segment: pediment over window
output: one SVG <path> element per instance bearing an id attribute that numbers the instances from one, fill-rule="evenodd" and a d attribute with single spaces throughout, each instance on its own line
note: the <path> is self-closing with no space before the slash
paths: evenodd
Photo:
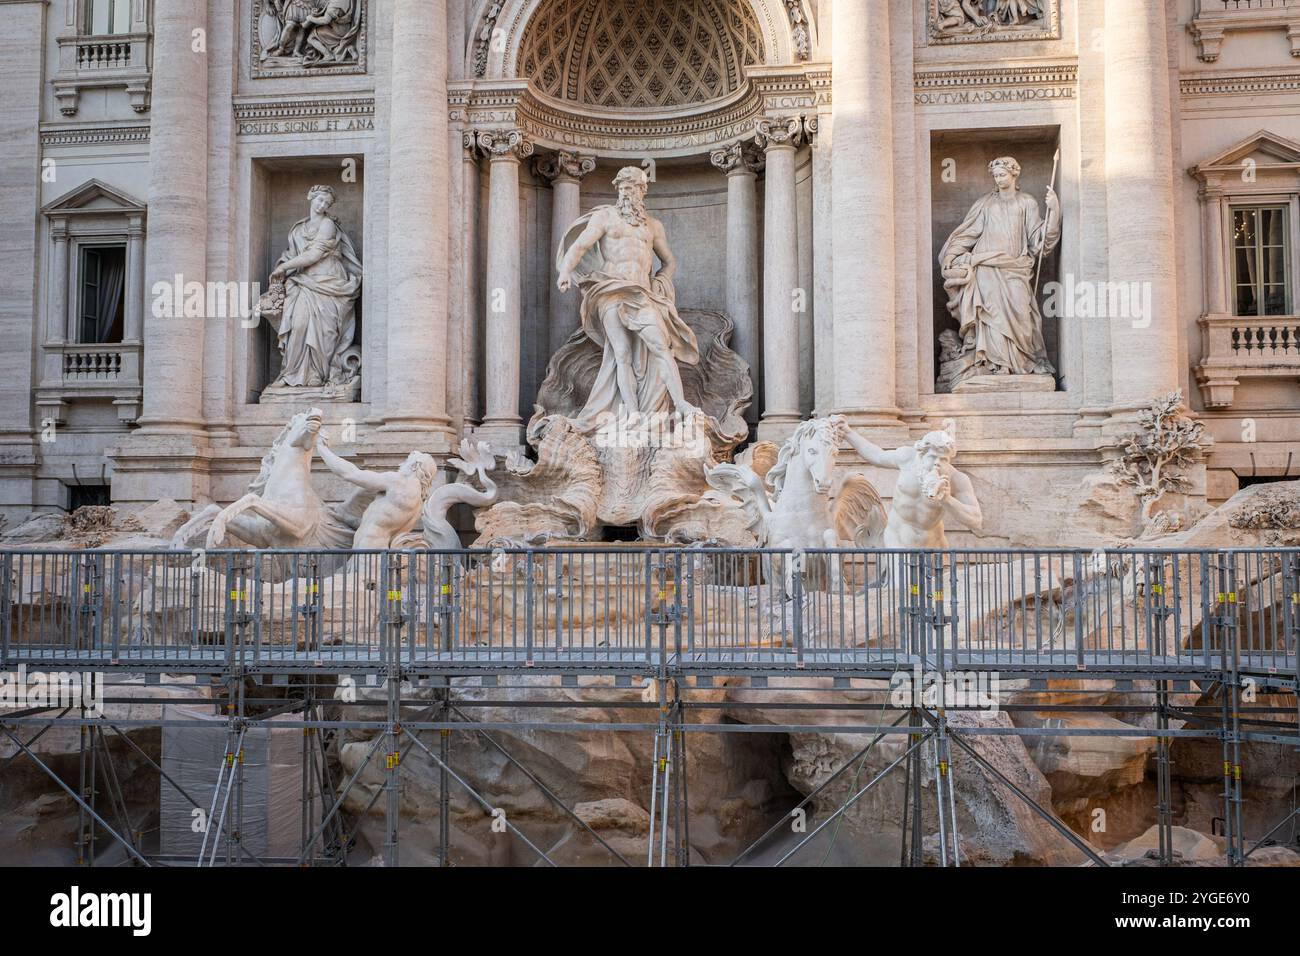
<path id="1" fill-rule="evenodd" d="M 1197 165 L 1189 171 L 1192 175 L 1204 181 L 1208 174 L 1239 170 L 1251 161 L 1259 168 L 1300 168 L 1300 144 L 1267 131 L 1260 131 L 1223 152 Z"/>
<path id="2" fill-rule="evenodd" d="M 146 207 L 139 200 L 96 179 L 91 179 L 43 207 L 43 213 L 52 216 L 86 214 L 102 215 L 107 214 L 144 214 Z"/>

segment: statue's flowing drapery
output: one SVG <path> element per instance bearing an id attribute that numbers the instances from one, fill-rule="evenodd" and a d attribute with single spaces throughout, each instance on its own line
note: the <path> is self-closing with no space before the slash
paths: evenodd
<path id="1" fill-rule="evenodd" d="M 1018 192 L 1008 199 L 996 191 L 979 199 L 942 248 L 940 262 L 945 270 L 968 265 L 971 273 L 965 278 L 945 277 L 944 287 L 949 295 L 948 309 L 958 321 L 963 342 L 974 342 L 974 360 L 1017 374 L 1051 374 L 1054 370 L 1048 358 L 1042 334 L 1042 319 L 1033 286 L 1037 257 L 1044 247 L 1050 252 L 1059 240 L 1059 222 L 1049 222 L 1046 230 L 1034 197 Z"/>
<path id="2" fill-rule="evenodd" d="M 575 271 L 578 287 L 582 290 L 581 324 L 585 334 L 603 348 L 602 362 L 579 419 L 583 423 L 595 427 L 603 414 L 618 414 L 622 401 L 618 387 L 617 368 L 613 347 L 605 335 L 603 315 L 616 308 L 621 324 L 631 333 L 632 347 L 630 359 L 637 384 L 638 411 L 643 415 L 671 411 L 672 403 L 663 373 L 642 340 L 644 330 L 658 326 L 670 348 L 672 359 L 681 364 L 696 365 L 700 359 L 697 341 L 694 333 L 677 312 L 674 287 L 670 280 L 662 277 L 647 277 L 649 286 L 606 274 L 603 270 L 604 263 L 597 246 L 587 253 Z M 557 260 L 557 268 L 589 223 L 594 212 L 575 220 L 561 244 Z"/>
<path id="3" fill-rule="evenodd" d="M 289 238 L 289 248 L 280 260 L 280 265 L 305 253 L 321 256 L 313 265 L 286 277 L 284 305 L 277 332 L 283 356 L 283 366 L 276 385 L 319 386 L 339 383 L 348 376 L 343 364 L 344 354 L 353 344 L 355 336 L 355 306 L 362 280 L 362 267 L 349 236 L 336 223 L 336 236 L 332 239 L 317 239 L 317 229 L 307 218 L 294 225 Z"/>

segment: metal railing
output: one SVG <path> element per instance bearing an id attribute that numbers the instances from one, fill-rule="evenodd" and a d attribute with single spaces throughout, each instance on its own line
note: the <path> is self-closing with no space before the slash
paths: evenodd
<path id="1" fill-rule="evenodd" d="M 1053 674 L 1093 670 L 1197 674 L 1232 670 L 1295 676 L 1300 615 L 1300 551 L 1277 549 L 1205 551 L 1114 550 L 805 551 L 578 547 L 495 551 L 0 551 L 0 665 L 155 668 L 202 673 L 228 667 L 354 671 L 423 668 L 490 672 L 529 667 L 607 673 L 683 672 L 875 673 L 914 666 Z"/>

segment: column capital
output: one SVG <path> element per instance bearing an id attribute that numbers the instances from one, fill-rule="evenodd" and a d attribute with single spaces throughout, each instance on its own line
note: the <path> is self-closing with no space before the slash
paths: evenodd
<path id="1" fill-rule="evenodd" d="M 553 183 L 569 181 L 579 182 L 595 169 L 596 161 L 594 157 L 582 155 L 574 151 L 559 150 L 538 157 L 535 161 L 538 174 Z"/>
<path id="2" fill-rule="evenodd" d="M 472 129 L 462 130 L 462 148 L 466 158 L 470 161 L 476 161 L 479 157 L 481 152 L 478 143 L 478 132 Z"/>
<path id="3" fill-rule="evenodd" d="M 477 145 L 493 162 L 508 160 L 518 162 L 531 156 L 534 151 L 534 144 L 519 129 L 507 130 L 481 130 L 477 132 Z"/>
<path id="4" fill-rule="evenodd" d="M 761 117 L 755 122 L 755 136 L 758 146 L 765 150 L 788 147 L 793 148 L 801 143 L 805 122 L 801 115 L 789 115 L 791 116 Z"/>
<path id="5" fill-rule="evenodd" d="M 804 133 L 806 140 L 811 146 L 816 146 L 818 135 L 820 129 L 819 116 L 815 114 L 804 119 Z"/>
<path id="6" fill-rule="evenodd" d="M 751 175 L 759 171 L 764 165 L 764 157 L 753 141 L 738 141 L 731 144 L 717 148 L 710 153 L 710 160 L 713 165 L 728 175 L 739 174 Z"/>

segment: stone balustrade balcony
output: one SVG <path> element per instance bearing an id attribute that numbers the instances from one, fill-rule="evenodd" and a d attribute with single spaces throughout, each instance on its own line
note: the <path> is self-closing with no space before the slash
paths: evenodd
<path id="1" fill-rule="evenodd" d="M 150 85 L 149 52 L 150 34 L 146 32 L 133 33 L 105 35 L 76 35 L 59 37 L 59 70 L 53 82 L 62 115 L 71 116 L 77 114 L 81 92 L 89 88 L 125 87 L 132 109 L 139 114 L 149 109 Z"/>
<path id="2" fill-rule="evenodd" d="M 1202 361 L 1196 368 L 1197 379 L 1207 408 L 1225 408 L 1231 406 L 1236 388 L 1244 378 L 1290 378 L 1300 381 L 1300 315 L 1249 317 L 1210 315 L 1199 319 L 1202 342 Z"/>
<path id="3" fill-rule="evenodd" d="M 43 419 L 65 420 L 67 406 L 72 402 L 92 400 L 109 400 L 117 407 L 119 420 L 129 422 L 137 418 L 142 397 L 141 360 L 142 349 L 139 344 L 125 343 L 102 344 L 48 344 L 44 345 L 45 361 L 41 385 L 36 389 L 36 403 Z"/>
<path id="4" fill-rule="evenodd" d="M 1219 57 L 1226 34 L 1235 31 L 1278 29 L 1286 30 L 1291 46 L 1291 56 L 1300 58 L 1300 0 L 1199 0 L 1197 14 L 1187 26 L 1198 46 L 1198 59 L 1208 63 L 1215 62 Z"/>

